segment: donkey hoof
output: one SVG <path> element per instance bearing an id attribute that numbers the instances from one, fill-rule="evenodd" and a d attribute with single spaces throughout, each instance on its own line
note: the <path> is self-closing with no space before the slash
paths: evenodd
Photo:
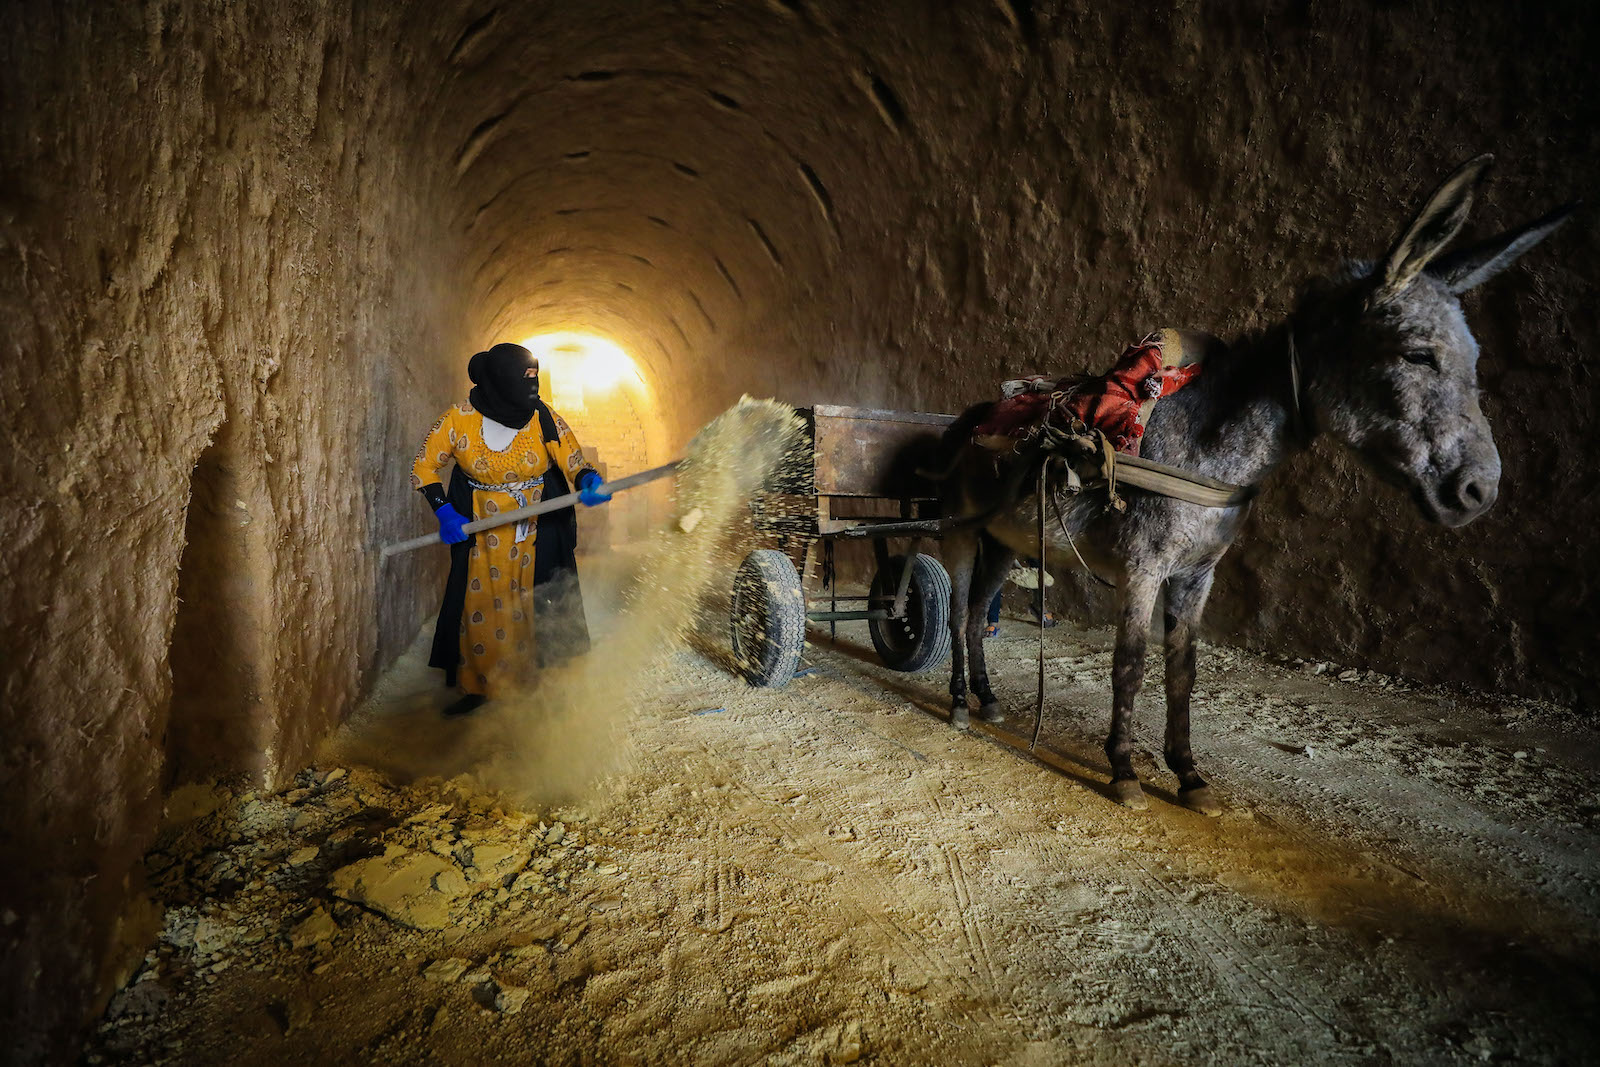
<path id="1" fill-rule="evenodd" d="M 1113 799 L 1121 805 L 1134 810 L 1146 810 L 1148 805 L 1140 783 L 1137 779 L 1120 779 L 1112 782 L 1110 786 Z"/>
<path id="2" fill-rule="evenodd" d="M 977 718 L 986 723 L 997 723 L 1004 721 L 1004 715 L 1000 708 L 998 702 L 981 703 L 977 713 Z"/>
<path id="3" fill-rule="evenodd" d="M 969 725 L 969 709 L 964 701 L 952 708 L 949 724 L 956 729 L 967 729 Z"/>
<path id="4" fill-rule="evenodd" d="M 1178 799 L 1184 807 L 1210 817 L 1219 817 L 1224 809 L 1209 786 L 1202 786 L 1191 789 L 1178 791 Z"/>

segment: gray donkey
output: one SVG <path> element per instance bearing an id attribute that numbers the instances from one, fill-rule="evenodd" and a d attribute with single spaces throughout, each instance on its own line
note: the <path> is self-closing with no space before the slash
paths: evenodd
<path id="1" fill-rule="evenodd" d="M 1355 263 L 1306 287 L 1287 320 L 1225 346 L 1213 339 L 1198 380 L 1155 405 L 1140 446 L 1144 457 L 1238 485 L 1254 487 L 1318 431 L 1329 431 L 1387 480 L 1408 490 L 1425 519 L 1454 528 L 1484 515 L 1496 498 L 1502 465 L 1477 393 L 1478 349 L 1457 298 L 1499 272 L 1563 224 L 1575 204 L 1479 244 L 1441 256 L 1460 229 L 1492 157 L 1483 155 L 1459 167 L 1428 199 L 1379 264 Z M 1143 681 L 1149 619 L 1165 586 L 1166 764 L 1178 777 L 1181 803 L 1211 816 L 1222 808 L 1197 769 L 1190 745 L 1190 700 L 1196 672 L 1196 631 L 1218 563 L 1241 529 L 1249 504 L 1215 509 L 1135 490 L 1121 514 L 1106 508 L 1104 492 L 1067 495 L 1051 484 L 1042 558 L 1052 567 L 1080 556 L 1093 570 L 1116 580 L 1119 618 L 1112 673 L 1113 714 L 1106 746 L 1115 800 L 1134 809 L 1147 807 L 1131 758 L 1131 713 Z M 982 523 L 947 534 L 942 553 L 952 579 L 952 726 L 968 725 L 966 661 L 984 722 L 1003 718 L 987 677 L 981 633 L 985 610 L 1017 554 L 1040 557 L 1038 504 L 1021 466 L 1039 459 L 1003 455 L 973 442 L 973 430 L 994 406 L 985 403 L 965 412 L 946 434 L 945 515 L 986 515 Z"/>

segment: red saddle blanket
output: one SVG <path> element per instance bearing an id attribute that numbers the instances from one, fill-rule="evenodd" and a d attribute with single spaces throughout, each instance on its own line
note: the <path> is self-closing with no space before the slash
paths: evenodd
<path id="1" fill-rule="evenodd" d="M 975 436 L 1025 437 L 1047 420 L 1058 429 L 1070 432 L 1074 421 L 1103 432 L 1116 450 L 1136 455 L 1154 401 L 1182 389 L 1200 374 L 1200 351 L 1185 351 L 1199 346 L 1185 345 L 1178 331 L 1162 330 L 1127 348 L 1109 371 L 1099 376 L 1075 376 L 1057 379 L 1034 377 L 1005 383 L 1004 398 L 995 405 L 987 419 L 974 429 Z"/>

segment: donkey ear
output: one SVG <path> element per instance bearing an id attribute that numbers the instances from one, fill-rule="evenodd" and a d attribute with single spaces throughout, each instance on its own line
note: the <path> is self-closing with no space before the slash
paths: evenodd
<path id="1" fill-rule="evenodd" d="M 1476 189 L 1493 160 L 1492 155 L 1486 153 L 1468 161 L 1451 174 L 1431 195 L 1386 255 L 1375 298 L 1379 301 L 1395 296 L 1406 288 L 1456 235 L 1466 220 Z"/>
<path id="2" fill-rule="evenodd" d="M 1428 272 L 1442 280 L 1457 296 L 1475 287 L 1501 271 L 1564 224 L 1580 205 L 1575 201 L 1523 226 L 1439 258 L 1428 267 Z"/>

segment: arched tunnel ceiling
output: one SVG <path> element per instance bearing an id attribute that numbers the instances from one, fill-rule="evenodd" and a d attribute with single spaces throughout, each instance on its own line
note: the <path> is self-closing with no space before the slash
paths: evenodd
<path id="1" fill-rule="evenodd" d="M 605 330 L 627 344 L 650 374 L 694 389 L 727 373 L 716 354 L 741 328 L 820 288 L 841 257 L 835 167 L 881 174 L 889 164 L 881 140 L 904 110 L 897 97 L 798 3 L 725 6 L 693 15 L 667 6 L 618 4 L 556 22 L 547 11 L 508 8 L 469 19 L 452 50 L 454 68 L 438 135 L 453 171 L 454 219 L 466 239 L 475 317 L 488 333 L 509 335 L 574 324 Z"/>

